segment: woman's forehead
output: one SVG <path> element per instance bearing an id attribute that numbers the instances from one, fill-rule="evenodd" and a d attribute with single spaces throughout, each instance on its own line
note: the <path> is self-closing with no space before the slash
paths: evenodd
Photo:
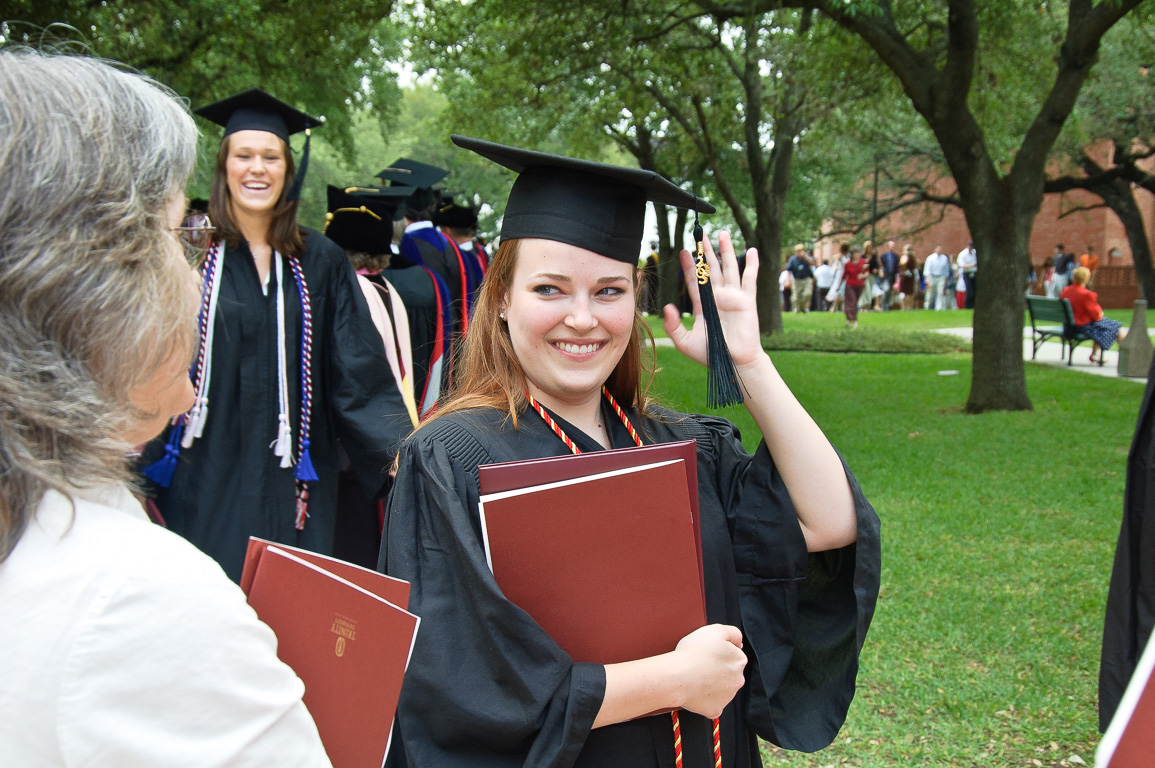
<path id="1" fill-rule="evenodd" d="M 631 265 L 580 247 L 547 239 L 527 238 L 520 241 L 517 272 L 522 276 L 545 274 L 557 277 L 600 279 L 611 277 L 630 278 L 637 265 Z"/>
<path id="2" fill-rule="evenodd" d="M 238 151 L 243 149 L 264 151 L 273 150 L 278 152 L 282 151 L 283 143 L 279 137 L 270 132 L 258 130 L 243 130 L 234 133 L 225 138 L 231 151 Z"/>

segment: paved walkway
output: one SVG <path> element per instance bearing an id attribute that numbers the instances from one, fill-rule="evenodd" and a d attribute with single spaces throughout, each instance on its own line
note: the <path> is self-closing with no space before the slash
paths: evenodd
<path id="1" fill-rule="evenodd" d="M 1074 363 L 1068 367 L 1066 359 L 1060 359 L 1063 349 L 1063 344 L 1048 341 L 1041 345 L 1036 358 L 1032 361 L 1032 333 L 1030 328 L 1024 328 L 1023 348 L 1024 360 L 1066 369 L 1067 370 L 1146 384 L 1147 378 L 1120 377 L 1117 372 L 1118 360 L 1117 346 L 1105 353 L 1105 364 L 1101 366 L 1089 362 L 1090 348 L 1089 342 L 1076 347 Z M 953 335 L 968 339 L 972 338 L 974 330 L 970 327 L 934 329 L 939 332 Z M 673 346 L 672 341 L 663 334 L 656 336 L 655 341 L 658 346 Z M 1155 332 L 1152 331 L 1153 341 L 1155 341 Z"/>
<path id="2" fill-rule="evenodd" d="M 1057 342 L 1048 341 L 1041 345 L 1034 362 L 1074 371 L 1145 384 L 1147 378 L 1120 377 L 1117 372 L 1118 360 L 1117 346 L 1105 353 L 1105 363 L 1101 366 L 1089 362 L 1090 344 L 1086 342 L 1075 349 L 1073 365 L 1068 366 L 1066 358 L 1060 359 L 1064 346 Z M 1024 360 L 1031 361 L 1032 355 L 1032 333 L 1030 328 L 1025 328 L 1023 346 Z M 938 331 L 970 339 L 974 333 L 971 327 L 955 328 L 937 329 Z"/>

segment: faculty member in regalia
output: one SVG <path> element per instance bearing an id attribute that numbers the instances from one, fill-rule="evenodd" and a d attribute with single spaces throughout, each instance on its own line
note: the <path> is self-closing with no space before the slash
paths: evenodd
<path id="1" fill-rule="evenodd" d="M 336 439 L 340 439 L 370 500 L 383 489 L 397 444 L 411 426 L 352 267 L 341 249 L 322 235 L 297 224 L 298 199 L 308 157 L 308 137 L 297 174 L 288 138 L 320 122 L 256 88 L 196 110 L 197 114 L 224 127 L 208 209 L 217 233 L 201 271 L 200 351 L 190 371 L 197 402 L 145 453 L 145 475 L 154 482 L 157 508 L 168 526 L 214 557 L 234 580 L 239 579 L 248 536 L 252 535 L 329 554 L 333 543 L 337 481 Z"/>
<path id="2" fill-rule="evenodd" d="M 711 718 L 720 717 L 718 744 L 722 766 L 759 766 L 757 735 L 790 749 L 813 751 L 828 745 L 841 726 L 854 692 L 859 653 L 877 600 L 880 562 L 878 519 L 833 447 L 790 391 L 760 344 L 755 299 L 758 255 L 751 249 L 743 278 L 728 235 L 720 235 L 720 265 L 708 248 L 713 294 L 748 409 L 764 436 L 753 456 L 744 450 L 734 425 L 720 417 L 674 413 L 649 399 L 643 322 L 638 313 L 638 257 L 647 199 L 708 212 L 713 208 L 654 174 L 454 136 L 453 141 L 519 173 L 506 206 L 501 239 L 476 304 L 454 388 L 437 412 L 402 445 L 381 553 L 384 571 L 413 582 L 410 609 L 423 618 L 400 702 L 399 733 L 410 766 L 672 766 L 676 763 L 671 709 L 680 709 L 680 746 L 685 767 L 715 765 Z M 478 513 L 478 465 L 696 438 L 707 626 L 688 635 L 668 654 L 616 664 L 575 663 L 533 619 L 505 598 L 486 564 Z M 696 282 L 690 286 L 696 322 L 686 330 L 673 306 L 665 309 L 667 331 L 682 354 L 705 364 L 707 349 Z M 684 272 L 695 273 L 688 253 L 682 253 Z"/>

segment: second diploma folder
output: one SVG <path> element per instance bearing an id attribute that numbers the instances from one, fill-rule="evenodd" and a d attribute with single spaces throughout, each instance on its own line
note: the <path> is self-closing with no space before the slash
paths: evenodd
<path id="1" fill-rule="evenodd" d="M 380 768 L 388 754 L 398 700 L 420 619 L 406 610 L 410 584 L 342 561 L 252 537 L 249 544 L 241 585 L 258 616 L 277 634 L 277 654 L 305 683 L 304 700 L 334 768 Z"/>
<path id="2" fill-rule="evenodd" d="M 682 637 L 706 623 L 696 493 L 695 452 L 693 441 L 480 467 L 480 516 L 487 559 L 498 585 L 509 600 L 527 612 L 575 661 L 606 664 L 632 660 L 672 651 Z"/>

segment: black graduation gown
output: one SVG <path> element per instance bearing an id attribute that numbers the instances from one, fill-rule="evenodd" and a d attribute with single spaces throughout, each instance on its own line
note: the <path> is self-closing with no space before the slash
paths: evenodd
<path id="1" fill-rule="evenodd" d="M 318 232 L 306 229 L 305 248 L 299 259 L 310 296 L 313 320 L 311 456 L 318 480 L 309 483 L 309 517 L 302 531 L 295 530 L 295 482 L 292 468 L 282 468 L 270 446 L 276 439 L 278 418 L 278 340 L 274 269 L 270 270 L 268 296 L 262 293 L 258 273 L 247 246 L 226 250 L 216 314 L 208 417 L 202 437 L 182 452 L 170 488 L 149 487 L 168 526 L 217 560 L 232 579 L 239 580 L 248 537 L 253 535 L 327 554 L 332 551 L 336 509 L 338 459 L 336 445 L 339 437 L 368 496 L 380 494 L 398 444 L 412 428 L 353 269 L 341 249 Z M 301 307 L 295 282 L 286 262 L 283 275 L 289 402 L 294 458 L 299 438 Z M 141 466 L 147 466 L 162 454 L 168 430 L 146 449 Z"/>
<path id="2" fill-rule="evenodd" d="M 381 565 L 387 573 L 412 581 L 410 609 L 423 618 L 397 714 L 400 736 L 411 766 L 674 766 L 672 726 L 667 714 L 590 730 L 604 695 L 604 666 L 573 662 L 528 615 L 503 598 L 486 564 L 479 527 L 477 467 L 482 464 L 566 454 L 569 450 L 535 412 L 523 413 L 516 431 L 503 412 L 482 408 L 437 418 L 402 446 L 396 483 L 389 499 Z M 841 726 L 854 692 L 858 655 L 874 609 L 880 580 L 879 520 L 849 473 L 859 525 L 859 542 L 840 550 L 808 555 L 788 494 L 763 443 L 752 457 L 743 450 L 734 425 L 722 419 L 656 410 L 661 420 L 629 414 L 648 444 L 696 438 L 708 621 L 736 625 L 743 630 L 747 683 L 721 716 L 723 766 L 759 766 L 756 735 L 791 749 L 813 751 L 828 745 Z M 686 712 L 681 718 L 686 768 L 713 765 L 709 721 Z M 630 436 L 607 408 L 613 447 L 633 446 Z M 583 451 L 600 449 L 594 441 L 562 421 L 565 430 Z"/>
<path id="3" fill-rule="evenodd" d="M 1127 463 L 1123 517 L 1115 554 L 1107 601 L 1099 677 L 1099 725 L 1101 732 L 1107 729 L 1138 661 L 1155 626 L 1155 483 L 1151 480 L 1155 467 L 1155 409 L 1152 402 L 1155 391 L 1155 361 L 1152 362 Z"/>

